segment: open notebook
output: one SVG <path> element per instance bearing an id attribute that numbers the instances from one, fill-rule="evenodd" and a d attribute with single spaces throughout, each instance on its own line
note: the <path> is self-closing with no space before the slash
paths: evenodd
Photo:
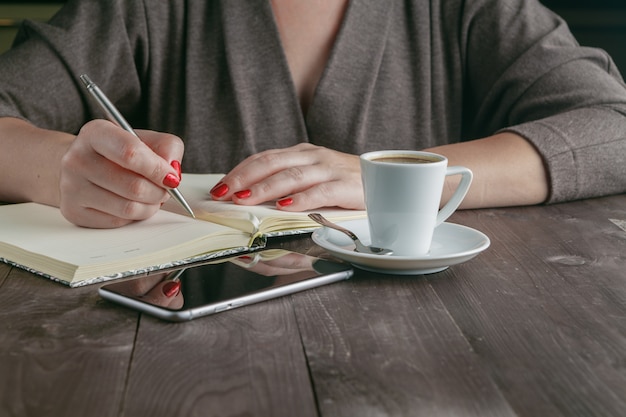
<path id="1" fill-rule="evenodd" d="M 238 206 L 228 202 L 211 201 L 208 191 L 222 178 L 223 174 L 185 174 L 179 189 L 195 212 L 196 219 L 187 216 L 181 207 L 171 200 L 153 218 L 116 229 L 91 229 L 78 227 L 68 222 L 57 208 L 34 203 L 28 203 L 0 206 L 0 260 L 73 287 L 144 273 L 233 254 L 264 246 L 267 237 L 310 232 L 318 225 L 308 218 L 307 213 L 292 213 L 276 210 L 273 204 L 254 206 Z M 317 210 L 331 220 L 342 221 L 365 217 L 365 212 L 340 209 Z"/>

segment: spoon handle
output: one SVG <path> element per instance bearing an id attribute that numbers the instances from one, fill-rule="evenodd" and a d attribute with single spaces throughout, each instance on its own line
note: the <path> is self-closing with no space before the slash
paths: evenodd
<path id="1" fill-rule="evenodd" d="M 307 216 L 319 224 L 342 232 L 348 236 L 354 241 L 357 242 L 358 238 L 353 232 L 329 221 L 319 213 L 312 213 Z"/>
<path id="2" fill-rule="evenodd" d="M 363 244 L 355 234 L 349 230 L 342 227 L 328 220 L 319 213 L 312 213 L 307 216 L 314 221 L 321 225 L 334 229 L 343 233 L 350 237 L 353 241 L 357 250 L 355 251 L 367 254 L 384 255 L 390 255 L 393 251 L 389 249 L 372 246 L 368 246 Z"/>

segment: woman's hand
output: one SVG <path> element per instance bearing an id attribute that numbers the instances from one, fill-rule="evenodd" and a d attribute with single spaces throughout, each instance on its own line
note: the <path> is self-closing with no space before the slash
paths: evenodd
<path id="1" fill-rule="evenodd" d="M 59 205 L 62 213 L 68 220 L 80 226 L 99 228 L 113 228 L 151 217 L 169 197 L 167 191 L 168 187 L 175 188 L 180 181 L 180 162 L 183 152 L 183 142 L 173 135 L 150 131 L 138 131 L 141 140 L 108 121 L 94 120 L 83 127 L 62 158 L 60 176 L 60 200 Z"/>
<path id="2" fill-rule="evenodd" d="M 265 151 L 247 158 L 224 177 L 211 191 L 212 197 L 217 200 L 231 200 L 240 205 L 254 205 L 276 200 L 276 208 L 287 211 L 304 211 L 324 207 L 341 207 L 351 209 L 364 209 L 364 203 L 361 179 L 359 157 L 305 143 L 288 148 Z"/>
<path id="3" fill-rule="evenodd" d="M 176 275 L 178 271 L 170 273 L 159 273 L 136 279 L 132 279 L 120 284 L 125 286 L 124 293 L 138 298 L 150 304 L 160 306 L 175 310 L 182 308 L 184 304 L 184 298 L 181 289 L 181 281 L 177 279 L 171 279 L 171 275 Z"/>
<path id="4" fill-rule="evenodd" d="M 295 274 L 306 271 L 315 271 L 312 262 L 315 258 L 301 254 L 280 249 L 270 249 L 264 251 L 238 257 L 230 260 L 231 263 L 264 276 L 275 276 L 279 281 L 282 276 Z"/>

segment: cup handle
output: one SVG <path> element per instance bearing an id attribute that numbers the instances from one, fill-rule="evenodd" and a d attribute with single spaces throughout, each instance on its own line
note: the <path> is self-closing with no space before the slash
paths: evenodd
<path id="1" fill-rule="evenodd" d="M 436 227 L 442 223 L 454 213 L 463 200 L 468 191 L 472 181 L 473 175 L 472 171 L 465 167 L 458 166 L 447 167 L 446 176 L 457 175 L 462 175 L 460 183 L 452 196 L 445 205 L 438 213 L 436 221 Z"/>

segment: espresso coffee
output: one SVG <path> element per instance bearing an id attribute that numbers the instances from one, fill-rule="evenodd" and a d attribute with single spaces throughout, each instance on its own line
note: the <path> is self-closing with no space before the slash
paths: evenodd
<path id="1" fill-rule="evenodd" d="M 440 160 L 436 158 L 431 158 L 423 156 L 399 155 L 385 155 L 387 156 L 376 157 L 371 159 L 371 161 L 376 162 L 389 163 L 412 164 L 424 164 L 436 162 L 439 162 Z"/>

